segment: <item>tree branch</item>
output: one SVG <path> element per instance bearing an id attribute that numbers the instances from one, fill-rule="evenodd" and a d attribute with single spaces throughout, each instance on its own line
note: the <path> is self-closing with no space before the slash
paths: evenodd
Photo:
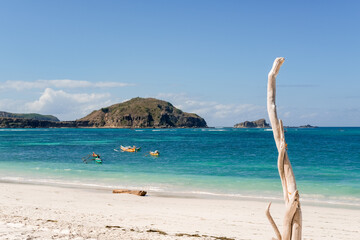
<path id="1" fill-rule="evenodd" d="M 278 240 L 282 240 L 282 238 L 279 230 L 277 226 L 270 213 L 270 210 L 271 202 L 270 202 L 267 207 L 265 212 L 268 219 L 274 230 Z"/>

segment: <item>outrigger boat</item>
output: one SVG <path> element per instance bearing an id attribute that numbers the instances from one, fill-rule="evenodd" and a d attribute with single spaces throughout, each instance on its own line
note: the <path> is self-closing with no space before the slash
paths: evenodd
<path id="1" fill-rule="evenodd" d="M 121 145 L 120 148 L 122 151 L 127 152 L 135 152 L 140 151 L 141 147 L 132 146 L 134 147 L 129 146 L 125 147 Z"/>
<path id="2" fill-rule="evenodd" d="M 151 151 L 149 152 L 151 156 L 159 156 L 159 154 L 160 154 L 158 150 L 156 150 L 153 152 Z"/>
<path id="3" fill-rule="evenodd" d="M 102 164 L 102 158 L 101 160 L 100 155 L 93 152 L 92 154 L 87 155 L 87 156 L 82 158 L 83 162 L 86 164 L 91 161 L 93 161 L 98 164 Z"/>

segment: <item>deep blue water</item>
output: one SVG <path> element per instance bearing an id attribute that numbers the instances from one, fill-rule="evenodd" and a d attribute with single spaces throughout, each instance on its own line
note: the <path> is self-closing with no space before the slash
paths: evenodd
<path id="1" fill-rule="evenodd" d="M 262 129 L 245 129 L 218 128 L 214 129 L 139 129 L 135 130 L 125 129 L 0 129 L 0 180 L 5 181 L 32 182 L 37 183 L 112 188 L 117 187 L 148 189 L 149 194 L 169 193 L 178 194 L 193 194 L 239 197 L 274 198 L 281 199 L 282 191 L 277 169 L 277 152 L 271 131 Z M 360 128 L 317 128 L 315 129 L 287 129 L 286 136 L 289 157 L 293 167 L 302 201 L 322 201 L 360 206 Z M 93 152 L 100 154 L 104 161 L 102 165 L 93 163 L 84 164 L 81 158 Z M 113 151 L 121 145 L 141 146 L 142 151 L 135 153 Z M 150 157 L 148 151 L 160 150 L 160 157 Z"/>

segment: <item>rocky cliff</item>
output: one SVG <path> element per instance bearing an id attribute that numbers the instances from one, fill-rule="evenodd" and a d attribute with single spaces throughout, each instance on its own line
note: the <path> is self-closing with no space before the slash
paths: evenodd
<path id="1" fill-rule="evenodd" d="M 152 98 L 141 98 L 137 97 L 123 103 L 113 105 L 93 112 L 84 118 L 79 119 L 79 121 L 87 121 L 90 126 L 97 127 L 131 128 L 167 128 L 171 127 L 180 128 L 193 128 L 208 127 L 204 119 L 193 113 L 187 113 L 178 109 L 168 102 Z"/>
<path id="2" fill-rule="evenodd" d="M 239 123 L 235 125 L 234 124 L 234 128 L 269 128 L 270 126 L 266 121 L 265 119 L 258 119 L 260 120 L 252 121 L 247 121 Z"/>

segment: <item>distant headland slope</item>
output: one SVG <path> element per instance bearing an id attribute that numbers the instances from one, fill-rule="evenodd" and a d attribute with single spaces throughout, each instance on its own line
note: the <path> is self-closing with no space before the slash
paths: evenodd
<path id="1" fill-rule="evenodd" d="M 174 127 L 178 128 L 207 127 L 207 124 L 205 120 L 199 116 L 193 113 L 187 113 L 173 106 L 171 103 L 153 98 L 143 98 L 137 97 L 125 102 L 114 105 L 94 111 L 85 117 L 78 120 L 81 121 L 88 121 L 90 125 L 95 127 L 136 128 L 150 128 L 148 127 L 165 128 Z"/>
<path id="2" fill-rule="evenodd" d="M 8 112 L 0 111 L 0 117 L 7 118 L 13 118 L 28 119 L 41 120 L 52 121 L 56 121 L 56 122 L 60 121 L 57 117 L 50 115 L 43 115 L 35 113 L 10 113 Z"/>
<path id="3" fill-rule="evenodd" d="M 46 115 L 47 119 L 39 119 L 40 114 L 20 114 L 20 116 L 27 115 L 29 118 L 20 117 L 16 114 L 12 115 L 9 113 L 0 115 L 0 128 L 59 128 L 63 127 L 74 128 L 78 127 L 89 128 L 200 128 L 207 127 L 207 124 L 205 120 L 199 116 L 193 113 L 187 113 L 178 109 L 168 102 L 152 98 L 138 98 L 140 97 L 131 99 L 131 100 L 94 111 L 88 115 L 76 121 L 60 121 L 55 117 Z"/>

